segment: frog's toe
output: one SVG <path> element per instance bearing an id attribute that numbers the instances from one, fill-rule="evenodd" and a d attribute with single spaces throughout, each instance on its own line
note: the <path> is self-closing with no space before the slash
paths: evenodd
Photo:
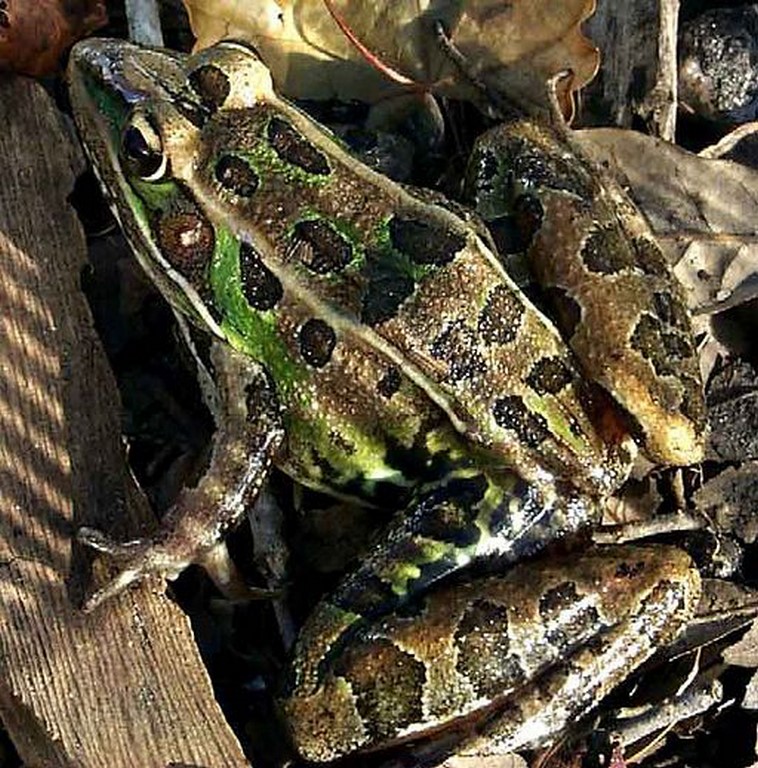
<path id="1" fill-rule="evenodd" d="M 197 565 L 201 566 L 223 596 L 229 600 L 244 602 L 252 600 L 271 599 L 281 599 L 285 590 L 281 588 L 271 588 L 255 587 L 248 584 L 232 560 L 225 542 L 222 541 L 199 554 L 196 560 Z"/>
<path id="2" fill-rule="evenodd" d="M 139 539 L 123 542 L 119 542 L 111 538 L 98 529 L 86 527 L 81 527 L 77 533 L 77 540 L 83 544 L 101 553 L 109 555 L 115 559 L 131 557 L 143 548 L 145 540 Z"/>
<path id="3" fill-rule="evenodd" d="M 78 531 L 77 538 L 83 544 L 104 554 L 114 561 L 118 568 L 117 574 L 87 599 L 82 607 L 85 612 L 91 611 L 107 600 L 119 594 L 132 584 L 152 575 L 165 579 L 175 579 L 190 562 L 186 558 L 149 539 L 138 539 L 125 542 L 115 541 L 97 529 L 83 527 Z"/>
<path id="4" fill-rule="evenodd" d="M 228 599 L 243 601 L 255 599 L 274 599 L 282 597 L 282 590 L 251 587 L 244 580 L 229 557 L 226 545 L 222 542 L 208 549 L 188 549 L 171 540 L 162 543 L 148 538 L 122 542 L 114 540 L 98 529 L 83 527 L 78 532 L 77 537 L 80 542 L 93 549 L 108 556 L 118 568 L 117 574 L 87 599 L 83 606 L 84 612 L 90 612 L 109 599 L 119 594 L 132 584 L 150 576 L 173 580 L 191 563 L 196 563 L 204 568 L 221 593 Z"/>

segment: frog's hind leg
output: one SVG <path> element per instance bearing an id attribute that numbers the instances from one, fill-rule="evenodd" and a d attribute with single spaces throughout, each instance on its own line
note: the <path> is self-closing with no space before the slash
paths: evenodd
<path id="1" fill-rule="evenodd" d="M 449 473 L 440 481 L 423 486 L 408 507 L 399 514 L 384 533 L 382 541 L 342 583 L 329 601 L 344 611 L 369 619 L 396 609 L 437 581 L 473 563 L 494 560 L 499 568 L 529 557 L 550 542 L 571 532 L 596 519 L 596 503 L 569 487 L 541 486 L 528 483 L 512 471 L 501 472 L 496 482 L 476 468 L 463 468 Z"/>
<path id="2" fill-rule="evenodd" d="M 310 754 L 307 742 L 313 743 L 313 722 L 301 723 L 299 715 L 303 701 L 320 695 L 319 689 L 327 671 L 362 630 L 378 617 L 413 609 L 414 599 L 427 591 L 432 584 L 476 561 L 493 560 L 499 568 L 530 556 L 552 540 L 573 531 L 595 518 L 595 502 L 568 488 L 528 484 L 510 470 L 499 473 L 496 482 L 475 468 L 464 468 L 452 472 L 440 481 L 421 488 L 412 504 L 392 522 L 381 544 L 314 610 L 299 636 L 284 706 L 292 717 L 295 740 L 306 758 L 319 760 L 332 758 Z"/>
<path id="3" fill-rule="evenodd" d="M 523 574 L 513 573 L 512 583 L 531 581 L 533 586 L 553 574 L 562 580 L 560 600 L 555 600 L 556 590 L 532 589 L 525 616 L 537 608 L 542 615 L 541 626 L 514 627 L 514 635 L 523 634 L 520 648 L 543 649 L 534 655 L 534 669 L 524 670 L 524 683 L 511 701 L 493 709 L 491 715 L 478 725 L 478 735 L 467 743 L 464 754 L 482 756 L 508 753 L 547 744 L 596 705 L 658 650 L 672 641 L 694 615 L 701 592 L 700 574 L 687 554 L 670 546 L 614 546 L 592 550 L 569 562 L 557 560 L 541 573 L 532 574 L 531 564 L 526 566 Z"/>
<path id="4" fill-rule="evenodd" d="M 318 690 L 299 693 L 286 704 L 298 749 L 311 760 L 330 760 L 348 749 L 370 749 L 424 739 L 413 753 L 419 757 L 465 748 L 470 755 L 502 754 L 546 742 L 591 708 L 682 627 L 693 612 L 700 592 L 699 575 L 686 554 L 670 547 L 617 547 L 534 560 L 514 567 L 504 576 L 491 576 L 442 586 L 408 609 L 367 623 L 322 667 Z"/>

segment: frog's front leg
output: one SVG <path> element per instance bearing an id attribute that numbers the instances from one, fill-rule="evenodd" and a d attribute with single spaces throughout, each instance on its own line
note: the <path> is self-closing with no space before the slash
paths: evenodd
<path id="1" fill-rule="evenodd" d="M 298 751 L 309 760 L 326 761 L 356 749 L 371 750 L 436 734 L 429 750 L 464 748 L 470 754 L 501 754 L 545 743 L 587 711 L 676 633 L 693 612 L 700 592 L 699 575 L 686 554 L 670 547 L 617 547 L 520 563 L 504 576 L 491 576 L 445 587 L 407 605 L 402 611 L 370 622 L 355 632 L 349 645 L 339 644 L 318 663 L 319 681 L 315 689 L 297 689 L 285 705 Z"/>
<path id="2" fill-rule="evenodd" d="M 157 533 L 151 537 L 122 543 L 114 541 L 101 532 L 90 528 L 81 528 L 77 536 L 83 543 L 114 558 L 120 567 L 117 575 L 87 600 L 84 609 L 91 610 L 132 583 L 152 574 L 171 579 L 175 578 L 191 563 L 211 562 L 224 535 L 240 521 L 248 504 L 260 490 L 284 435 L 279 408 L 273 386 L 263 367 L 224 344 L 214 343 L 211 352 L 215 383 L 218 389 L 216 421 L 217 427 L 209 467 L 195 488 L 183 489 L 177 501 L 165 516 Z"/>

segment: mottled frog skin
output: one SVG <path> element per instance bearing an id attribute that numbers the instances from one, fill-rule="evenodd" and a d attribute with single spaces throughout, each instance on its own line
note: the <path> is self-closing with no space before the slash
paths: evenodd
<path id="1" fill-rule="evenodd" d="M 190 345 L 197 330 L 212 338 L 210 356 L 197 355 L 199 375 L 218 424 L 210 468 L 195 488 L 184 491 L 154 538 L 119 545 L 100 532 L 84 529 L 80 538 L 102 551 L 128 558 L 114 580 L 92 597 L 90 608 L 150 572 L 175 577 L 187 564 L 208 559 L 226 530 L 240 519 L 274 463 L 303 484 L 367 504 L 399 510 L 381 542 L 316 608 L 300 634 L 281 702 L 296 748 L 305 759 L 319 761 L 452 729 L 473 750 L 503 752 L 544 741 L 593 705 L 682 626 L 697 599 L 699 580 L 687 557 L 669 548 L 618 548 L 519 564 L 551 541 L 595 521 L 602 501 L 623 482 L 635 450 L 630 431 L 653 457 L 678 464 L 698 461 L 702 454 L 702 398 L 687 313 L 664 261 L 623 194 L 599 181 L 593 167 L 571 149 L 568 137 L 525 123 L 499 129 L 479 143 L 469 173 L 469 197 L 496 232 L 504 222 L 518 232 L 520 247 L 535 263 L 575 351 L 568 347 L 555 326 L 514 283 L 471 213 L 394 183 L 358 162 L 328 131 L 274 92 L 268 70 L 251 49 L 239 43 L 221 43 L 194 56 L 144 49 L 118 41 L 89 40 L 73 48 L 69 87 L 78 128 L 127 238 L 148 275 L 173 306 Z M 429 590 L 430 584 L 485 558 L 508 573 Z"/>

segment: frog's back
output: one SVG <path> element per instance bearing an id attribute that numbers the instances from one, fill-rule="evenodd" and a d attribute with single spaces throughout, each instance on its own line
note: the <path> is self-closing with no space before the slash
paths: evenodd
<path id="1" fill-rule="evenodd" d="M 497 465 L 514 465 L 528 480 L 545 481 L 558 474 L 595 493 L 613 488 L 618 473 L 608 468 L 604 448 L 586 414 L 586 396 L 574 363 L 553 326 L 523 297 L 471 225 L 441 205 L 428 203 L 359 163 L 328 133 L 274 93 L 267 69 L 243 45 L 225 44 L 193 57 L 161 59 L 153 72 L 130 46 L 119 47 L 108 70 L 119 69 L 131 84 L 127 97 L 137 105 L 114 134 L 130 141 L 137 172 L 116 162 L 110 181 L 123 191 L 122 223 L 152 278 L 177 308 L 261 363 L 270 371 L 286 411 L 291 468 L 304 479 L 340 486 L 354 479 L 408 483 L 408 474 L 398 470 L 397 449 L 422 449 L 420 461 L 435 450 L 424 435 L 430 422 L 445 420 L 462 439 Z"/>
<path id="2" fill-rule="evenodd" d="M 496 462 L 513 464 L 530 479 L 545 478 L 544 470 L 563 474 L 592 490 L 607 490 L 615 481 L 604 468 L 604 450 L 585 412 L 586 396 L 572 358 L 552 325 L 522 296 L 472 227 L 448 209 L 425 202 L 351 158 L 329 134 L 271 91 L 259 92 L 253 104 L 243 82 L 234 82 L 224 100 L 198 130 L 191 160 L 175 170 L 194 194 L 197 211 L 215 224 L 215 248 L 211 263 L 211 299 L 225 332 L 235 345 L 263 361 L 271 371 L 290 418 L 291 434 L 307 436 L 321 453 L 322 470 L 392 476 L 392 446 L 413 446 L 423 423 L 440 410 L 464 438 L 489 452 Z M 195 72 L 208 67 L 199 56 Z M 229 48 L 229 57 L 244 55 Z"/>

